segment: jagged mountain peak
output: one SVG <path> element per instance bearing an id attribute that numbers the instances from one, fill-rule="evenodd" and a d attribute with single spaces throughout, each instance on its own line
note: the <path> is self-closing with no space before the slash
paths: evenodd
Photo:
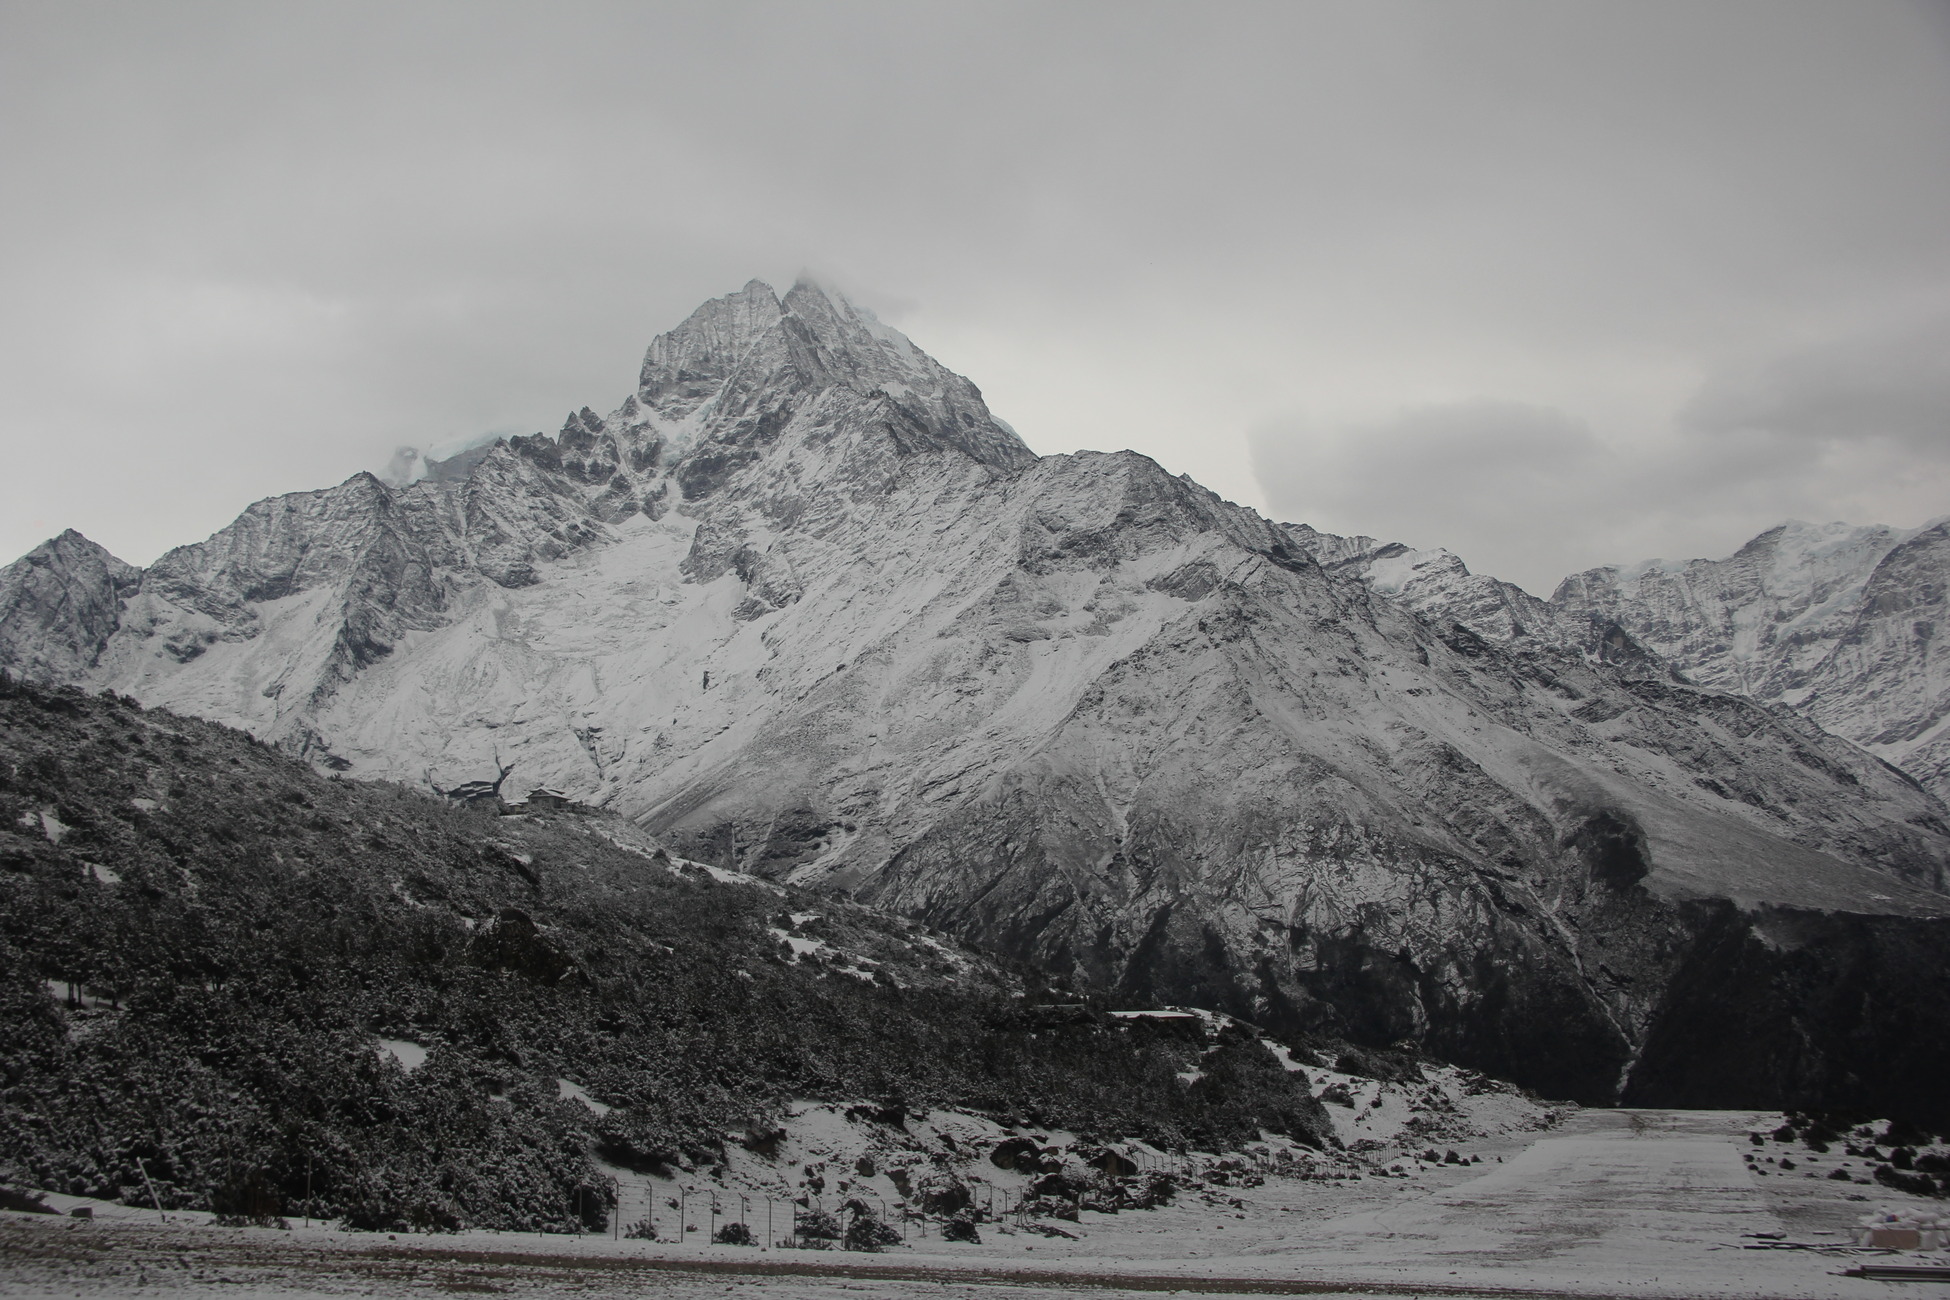
<path id="1" fill-rule="evenodd" d="M 1375 589 L 1392 595 L 1401 593 L 1411 582 L 1436 578 L 1468 579 L 1475 576 L 1460 557 L 1446 548 L 1415 549 L 1397 542 L 1373 549 L 1365 554 L 1369 584 Z"/>
<path id="2" fill-rule="evenodd" d="M 1305 523 L 1286 522 L 1278 525 L 1291 543 L 1323 565 L 1330 565 L 1374 551 L 1384 545 L 1376 539 L 1364 535 L 1342 536 L 1320 531 Z"/>
<path id="3" fill-rule="evenodd" d="M 780 341 L 773 336 L 789 330 L 793 345 L 760 358 L 771 366 L 790 361 L 806 367 L 808 382 L 847 382 L 864 392 L 883 382 L 910 382 L 931 392 L 958 378 L 930 358 L 903 335 L 837 289 L 809 276 L 801 276 L 781 299 L 767 283 L 754 279 L 737 293 L 708 301 L 676 328 L 655 339 L 646 354 L 636 398 L 668 419 L 680 419 L 706 400 L 758 350 Z"/>
<path id="4" fill-rule="evenodd" d="M 1036 458 L 1011 429 L 991 415 L 974 384 L 949 370 L 839 291 L 802 277 L 782 299 L 756 279 L 737 294 L 713 300 L 650 346 L 636 392 L 610 418 L 618 432 L 642 446 L 653 439 L 689 500 L 715 493 L 733 474 L 783 448 L 790 455 L 804 453 L 809 439 L 844 456 L 856 449 L 862 435 L 880 430 L 869 442 L 891 442 L 895 453 L 953 450 L 1003 472 L 1022 468 Z"/>
<path id="5" fill-rule="evenodd" d="M 978 390 L 841 295 L 802 281 L 782 297 L 759 281 L 704 306 L 651 345 L 636 390 L 608 415 L 577 407 L 558 433 L 510 439 L 400 490 L 365 479 L 257 504 L 216 537 L 168 555 L 126 591 L 105 563 L 80 603 L 14 565 L 0 592 L 0 650 L 51 675 L 229 722 L 326 764 L 411 781 L 501 755 L 531 781 L 631 815 L 705 859 L 835 889 L 929 918 L 996 948 L 1141 994 L 1390 1041 L 1406 1037 L 1577 1095 L 1614 1096 L 1697 923 L 1692 903 L 1938 915 L 1950 849 L 1950 810 L 1862 753 L 1800 721 L 1675 681 L 1622 628 L 1591 619 L 1582 650 L 1545 635 L 1557 610 L 1438 551 L 1417 552 L 1272 523 L 1133 453 L 1037 457 L 989 413 Z M 1420 596 L 1471 602 L 1461 618 L 1415 617 Z M 1390 564 L 1403 569 L 1394 591 L 1356 580 Z"/>
<path id="6" fill-rule="evenodd" d="M 36 557 L 41 563 L 53 563 L 70 561 L 83 557 L 92 557 L 112 567 L 133 568 L 75 528 L 67 528 L 58 534 L 44 541 L 29 551 L 22 558 Z"/>
<path id="7" fill-rule="evenodd" d="M 78 530 L 73 528 L 68 528 L 44 542 L 31 553 L 51 553 L 70 548 L 82 548 L 91 549 L 110 559 L 115 559 L 107 549 L 94 542 Z M 115 563 L 123 563 L 117 559 Z"/>
<path id="8" fill-rule="evenodd" d="M 713 395 L 764 334 L 776 326 L 783 311 L 772 287 L 754 278 L 736 293 L 707 301 L 676 328 L 660 335 L 648 346 L 635 397 L 671 421 L 685 417 Z"/>
<path id="9" fill-rule="evenodd" d="M 905 337 L 838 292 L 804 278 L 784 296 L 779 328 L 786 335 L 790 359 L 808 383 L 820 387 L 840 385 L 864 395 L 885 387 L 898 394 L 909 388 L 933 395 L 959 379 L 924 354 Z"/>

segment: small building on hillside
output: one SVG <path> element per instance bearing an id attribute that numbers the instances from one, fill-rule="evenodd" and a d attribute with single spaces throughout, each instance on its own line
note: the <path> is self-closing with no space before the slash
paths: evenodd
<path id="1" fill-rule="evenodd" d="M 499 802 L 499 783 L 479 780 L 464 783 L 443 792 L 447 798 L 461 804 L 470 805 L 492 804 Z"/>

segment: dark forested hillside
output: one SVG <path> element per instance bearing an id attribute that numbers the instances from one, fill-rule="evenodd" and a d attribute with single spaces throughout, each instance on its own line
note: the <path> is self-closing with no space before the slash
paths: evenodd
<path id="1" fill-rule="evenodd" d="M 1202 1071 L 1186 1069 L 1201 1047 L 1146 1024 L 1044 1007 L 1075 1000 L 896 918 L 671 860 L 627 824 L 595 812 L 500 816 L 395 786 L 326 778 L 238 732 L 108 697 L 22 686 L 0 677 L 0 1182 L 249 1215 L 305 1209 L 359 1226 L 567 1226 L 576 1209 L 600 1221 L 610 1192 L 592 1156 L 643 1169 L 712 1165 L 728 1142 L 765 1129 L 786 1097 L 862 1098 L 909 1110 L 953 1105 L 1102 1135 L 1212 1144 L 1278 1129 L 1315 1143 L 1327 1129 L 1317 1102 L 1254 1041 L 1207 1049 Z M 409 1072 L 379 1048 L 381 1037 L 424 1045 L 426 1061 Z M 563 1078 L 614 1108 L 602 1116 L 559 1093 Z"/>

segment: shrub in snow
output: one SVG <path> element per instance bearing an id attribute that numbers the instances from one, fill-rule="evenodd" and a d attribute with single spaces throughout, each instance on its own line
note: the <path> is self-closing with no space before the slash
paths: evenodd
<path id="1" fill-rule="evenodd" d="M 1924 1174 L 1908 1173 L 1886 1166 L 1876 1168 L 1874 1176 L 1876 1182 L 1913 1195 L 1935 1197 L 1943 1197 L 1946 1193 L 1946 1186 L 1944 1182 Z"/>
<path id="2" fill-rule="evenodd" d="M 849 1202 L 849 1220 L 842 1243 L 847 1250 L 876 1252 L 888 1246 L 900 1244 L 902 1238 L 896 1230 L 881 1221 L 862 1201 Z"/>
<path id="3" fill-rule="evenodd" d="M 799 1238 L 814 1241 L 832 1241 L 842 1237 L 843 1231 L 838 1219 L 833 1215 L 822 1210 L 800 1211 L 795 1218 L 795 1233 Z"/>
<path id="4" fill-rule="evenodd" d="M 980 1244 L 981 1239 L 972 1215 L 965 1211 L 952 1217 L 942 1225 L 942 1236 L 944 1240 Z"/>

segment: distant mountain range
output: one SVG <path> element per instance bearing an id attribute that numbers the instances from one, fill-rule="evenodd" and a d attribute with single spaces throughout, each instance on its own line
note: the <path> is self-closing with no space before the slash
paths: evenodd
<path id="1" fill-rule="evenodd" d="M 781 298 L 756 281 L 654 341 L 631 394 L 605 416 L 584 407 L 554 436 L 511 438 L 445 463 L 404 489 L 362 474 L 336 487 L 259 502 L 218 535 L 136 570 L 69 532 L 0 572 L 0 662 L 31 677 L 107 689 L 232 724 L 329 768 L 443 786 L 512 761 L 511 791 L 543 784 L 623 814 L 690 856 L 852 896 L 1132 998 L 1206 1005 L 1274 1026 L 1418 1047 L 1565 1097 L 1724 1104 L 1857 1102 L 1890 1110 L 1938 1104 L 1916 1035 L 1948 1018 L 1950 812 L 1936 795 L 1930 611 L 1943 600 L 1938 532 L 1775 530 L 1727 561 L 1579 574 L 1548 603 L 1430 553 L 1270 522 L 1133 453 L 1036 457 L 960 378 L 837 293 L 803 281 Z M 1864 1053 L 1894 1064 L 1867 1078 Z"/>
<path id="2" fill-rule="evenodd" d="M 1767 530 L 1724 560 L 1658 561 L 1593 569 L 1566 578 L 1548 602 L 1492 577 L 1474 574 L 1453 553 L 1322 534 L 1294 524 L 1288 527 L 1322 560 L 1432 619 L 1456 622 L 1505 646 L 1553 641 L 1590 647 L 1606 629 L 1616 628 L 1698 685 L 1787 706 L 1903 769 L 1939 796 L 1950 795 L 1950 660 L 1937 643 L 1950 575 L 1950 519 L 1912 529 L 1789 522 Z"/>

